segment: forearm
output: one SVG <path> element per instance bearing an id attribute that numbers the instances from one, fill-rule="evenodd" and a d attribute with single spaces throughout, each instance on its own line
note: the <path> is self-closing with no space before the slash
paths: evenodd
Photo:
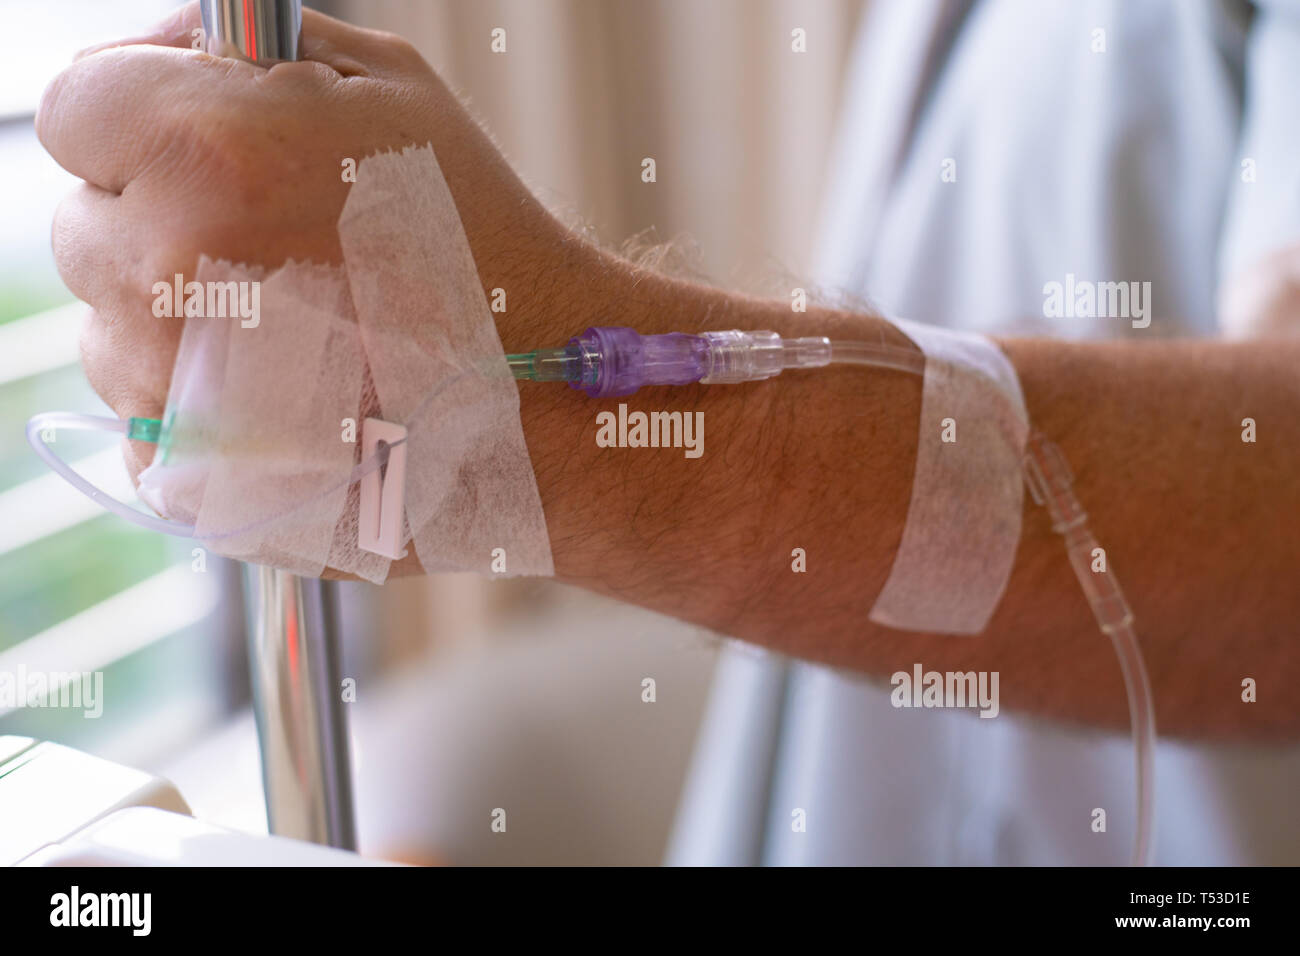
<path id="1" fill-rule="evenodd" d="M 1283 342 L 1238 344 L 1195 342 L 1069 344 L 1049 341 L 1007 341 L 1002 345 L 1017 367 L 1033 424 L 1060 444 L 1076 475 L 1076 491 L 1132 606 L 1154 689 L 1161 732 L 1219 737 L 1294 738 L 1300 729 L 1300 705 L 1292 689 L 1300 673 L 1295 623 L 1300 609 L 1300 484 L 1300 384 L 1295 376 L 1300 346 Z M 1121 685 L 1106 642 L 1088 636 L 1089 616 L 1043 510 L 1027 504 L 1025 531 L 1013 576 L 988 633 L 1005 636 L 1006 648 L 1050 648 L 1051 680 L 1025 684 L 1026 706 L 1070 714 L 1091 722 L 1125 720 Z M 1241 702 L 1242 679 L 1249 677 L 1271 690 L 1252 705 Z M 1256 422 L 1256 442 L 1243 441 L 1243 418 Z"/>
<path id="2" fill-rule="evenodd" d="M 798 656 L 877 675 L 912 669 L 1001 671 L 1002 705 L 1094 724 L 1122 726 L 1128 719 L 1118 669 L 1069 568 L 1061 540 L 1027 496 L 1024 530 L 1012 578 L 990 626 L 975 638 L 883 630 L 866 619 L 892 565 L 907 515 L 920 411 L 920 379 L 899 372 L 835 367 L 747 385 L 644 390 L 626 399 L 631 410 L 704 412 L 706 453 L 690 460 L 677 448 L 597 448 L 595 415 L 619 401 L 596 402 L 556 385 L 521 385 L 522 417 L 548 521 L 557 577 Z M 1033 423 L 1060 444 L 1076 473 L 1078 494 L 1134 608 L 1164 731 L 1184 734 L 1274 736 L 1294 734 L 1300 719 L 1287 690 L 1300 673 L 1289 630 L 1300 609 L 1299 491 L 1291 478 L 1300 462 L 1300 389 L 1295 382 L 1297 347 L 1179 343 L 1144 345 L 1004 342 L 1019 371 Z M 782 302 L 758 302 L 646 274 L 633 285 L 614 273 L 506 348 L 559 344 L 587 324 L 626 324 L 644 332 L 736 327 L 857 339 L 879 335 L 879 319 L 821 310 L 796 315 Z M 1240 703 L 1240 679 L 1250 676 L 1273 689 L 1252 706 Z M 1242 443 L 1241 419 L 1259 422 L 1260 441 Z M 807 573 L 792 571 L 793 548 L 807 553 Z"/>
<path id="3" fill-rule="evenodd" d="M 887 575 L 906 517 L 920 403 L 920 380 L 902 373 L 869 374 L 838 368 L 745 385 L 644 388 L 628 398 L 596 401 L 570 389 L 524 383 L 520 395 L 525 430 L 546 512 L 558 577 L 797 655 L 831 660 L 823 641 L 857 632 Z M 789 335 L 842 317 L 817 314 L 800 323 L 783 304 L 742 299 L 649 276 L 638 285 L 643 297 L 629 310 L 579 322 L 570 333 L 588 324 L 626 324 L 644 333 L 762 327 Z M 616 410 L 621 402 L 633 410 L 702 414 L 704 429 L 703 454 L 688 459 L 681 448 L 607 448 L 596 445 L 597 413 Z M 819 607 L 833 582 L 855 581 L 865 604 L 855 594 L 837 610 Z M 814 557 L 808 574 L 791 573 L 791 551 L 798 546 Z M 873 319 L 855 319 L 844 331 L 858 338 Z M 816 605 L 818 621 L 810 630 L 808 610 Z M 854 446 L 870 451 L 852 462 Z M 871 479 L 848 491 L 870 470 Z M 834 662 L 859 666 L 851 657 Z M 897 427 L 910 414 L 911 426 Z"/>
<path id="4" fill-rule="evenodd" d="M 149 319 L 154 280 L 193 272 L 199 254 L 274 269 L 287 260 L 340 264 L 339 218 L 351 189 L 339 162 L 432 142 L 489 300 L 505 289 L 510 309 L 494 316 L 508 351 L 561 343 L 589 324 L 623 324 L 645 332 L 736 328 L 853 338 L 888 333 L 875 319 L 820 310 L 794 315 L 784 303 L 760 303 L 645 274 L 591 249 L 547 217 L 482 130 L 408 44 L 304 11 L 304 61 L 265 72 L 189 50 L 200 14 L 191 4 L 142 42 L 81 57 L 47 88 L 36 119 L 37 134 L 58 163 L 87 183 L 62 204 L 52 230 L 56 260 L 69 289 L 96 309 L 80 341 L 89 380 L 119 417 L 163 417 L 181 331 Z M 1000 670 L 1005 705 L 1118 726 L 1126 719 L 1119 676 L 1043 515 L 1029 505 L 1016 565 L 1001 606 L 983 635 L 959 638 L 884 631 L 866 619 L 892 565 L 906 518 L 920 414 L 920 382 L 908 375 L 860 368 L 832 368 L 748 385 L 646 390 L 629 400 L 634 407 L 704 414 L 707 441 L 699 459 L 671 449 L 597 447 L 594 415 L 607 407 L 559 386 L 522 385 L 521 410 L 559 577 L 806 658 L 882 675 L 923 661 L 927 668 Z M 1291 630 L 1300 608 L 1297 467 L 1300 439 L 1296 346 L 1151 345 L 1146 348 L 1007 342 L 1036 424 L 1062 446 L 1078 475 L 1078 492 L 1134 607 L 1165 731 L 1294 734 L 1300 721 L 1289 698 L 1300 676 Z M 1240 680 L 1260 680 L 1259 704 L 1238 704 Z M 1259 442 L 1240 442 L 1240 420 L 1259 422 Z M 127 462 L 136 477 L 154 451 L 146 446 Z M 791 570 L 793 548 L 807 552 L 807 573 Z M 215 128 L 236 150 L 209 148 Z M 413 554 L 392 571 L 419 571 Z"/>

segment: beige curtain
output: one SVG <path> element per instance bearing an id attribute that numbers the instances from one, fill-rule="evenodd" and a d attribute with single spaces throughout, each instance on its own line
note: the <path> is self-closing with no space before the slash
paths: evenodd
<path id="1" fill-rule="evenodd" d="M 447 81 L 466 96 L 521 175 L 547 204 L 582 216 L 607 242 L 616 243 L 652 225 L 663 240 L 684 233 L 698 242 L 701 268 L 722 285 L 775 267 L 806 276 L 844 64 L 861 5 L 857 0 L 338 0 L 333 9 L 352 23 L 399 33 L 412 41 Z M 642 160 L 650 156 L 657 162 L 657 183 L 642 183 Z M 506 53 L 491 52 L 495 28 L 505 29 Z M 806 52 L 793 52 L 794 30 L 804 30 Z"/>

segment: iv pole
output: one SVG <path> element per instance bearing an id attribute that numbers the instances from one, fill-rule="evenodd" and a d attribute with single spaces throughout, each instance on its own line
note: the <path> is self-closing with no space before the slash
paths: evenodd
<path id="1" fill-rule="evenodd" d="M 243 574 L 253 704 L 259 739 L 268 823 L 271 833 L 355 851 L 356 841 L 347 729 L 341 693 L 341 666 L 336 584 L 261 566 L 245 565 Z M 261 64 L 298 59 L 302 17 L 301 0 L 201 0 L 205 49 L 215 55 L 236 57 Z"/>

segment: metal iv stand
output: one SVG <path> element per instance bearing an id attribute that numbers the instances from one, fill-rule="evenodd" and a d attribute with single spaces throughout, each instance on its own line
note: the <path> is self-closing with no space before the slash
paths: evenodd
<path id="1" fill-rule="evenodd" d="M 245 564 L 244 577 L 252 695 L 260 746 L 268 824 L 271 833 L 355 851 L 356 840 L 347 732 L 341 692 L 341 647 L 337 614 L 337 585 L 326 581 L 303 578 L 272 568 Z M 201 0 L 206 51 L 215 55 L 236 57 L 260 64 L 298 59 L 302 17 L 301 0 Z"/>

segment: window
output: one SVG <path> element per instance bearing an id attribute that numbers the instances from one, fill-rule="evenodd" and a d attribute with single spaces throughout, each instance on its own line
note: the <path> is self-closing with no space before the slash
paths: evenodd
<path id="1" fill-rule="evenodd" d="M 57 4 L 0 0 L 0 19 L 10 37 L 20 37 L 0 63 L 0 271 L 0 569 L 0 732 L 51 739 L 145 768 L 156 766 L 247 697 L 247 676 L 239 637 L 238 571 L 231 563 L 208 554 L 205 571 L 194 570 L 193 543 L 144 531 L 105 512 L 44 467 L 22 439 L 25 422 L 34 412 L 57 409 L 111 414 L 89 388 L 77 364 L 77 333 L 87 307 L 75 302 L 59 280 L 50 251 L 49 224 L 60 198 L 77 183 L 42 150 L 31 125 L 43 86 L 83 48 L 102 40 L 140 34 L 174 7 L 172 0 L 61 0 Z M 115 440 L 111 436 L 62 431 L 56 435 L 56 451 L 103 489 L 125 500 L 134 499 Z M 81 706 L 27 706 L 28 691 L 60 682 L 59 675 L 91 673 L 90 697 L 102 679 L 100 703 L 64 694 L 63 703 L 78 700 Z"/>

